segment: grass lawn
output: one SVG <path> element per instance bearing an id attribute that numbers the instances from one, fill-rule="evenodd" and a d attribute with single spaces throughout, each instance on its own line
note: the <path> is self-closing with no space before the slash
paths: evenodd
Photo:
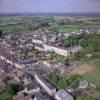
<path id="1" fill-rule="evenodd" d="M 100 85 L 100 59 L 93 59 L 89 61 L 88 62 L 92 68 L 93 67 L 95 68 L 91 71 L 84 74 L 83 73 L 83 77 L 87 80 L 88 80 L 94 84 L 96 85 Z"/>
<path id="2" fill-rule="evenodd" d="M 19 85 L 11 84 L 6 84 L 6 86 L 4 90 L 0 92 L 0 100 L 11 100 L 12 96 L 16 94 L 19 90 Z"/>
<path id="3" fill-rule="evenodd" d="M 71 32 L 77 30 L 77 26 L 75 25 L 63 25 L 65 26 L 61 25 L 55 25 L 54 29 L 55 28 L 58 32 Z"/>
<path id="4" fill-rule="evenodd" d="M 99 85 L 100 83 L 100 76 L 99 78 L 100 74 L 100 68 L 95 68 L 94 70 L 88 73 L 86 73 L 83 75 L 85 79 L 90 81 L 92 83 L 96 85 Z"/>
<path id="5" fill-rule="evenodd" d="M 5 91 L 1 93 L 0 94 L 0 100 L 11 100 L 11 94 Z"/>
<path id="6" fill-rule="evenodd" d="M 84 29 L 90 26 L 79 24 L 81 25 L 55 25 L 54 28 L 55 29 L 59 32 L 71 32 L 75 31 L 78 32 L 76 31 L 80 29 Z"/>
<path id="7" fill-rule="evenodd" d="M 65 57 L 62 56 L 56 53 L 52 53 L 52 57 L 53 59 L 58 61 L 64 64 L 65 64 L 66 60 Z"/>
<path id="8" fill-rule="evenodd" d="M 83 73 L 83 78 L 87 80 L 95 85 L 96 85 L 96 91 L 92 94 L 90 95 L 94 95 L 92 96 L 100 98 L 100 59 L 93 59 L 87 62 L 92 66 L 90 67 L 94 67 L 95 68 L 91 71 L 84 74 Z M 98 98 L 98 100 L 99 100 L 99 99 Z"/>

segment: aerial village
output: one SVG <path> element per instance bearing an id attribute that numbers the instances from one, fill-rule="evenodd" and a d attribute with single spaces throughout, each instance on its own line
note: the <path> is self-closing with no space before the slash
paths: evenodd
<path id="1" fill-rule="evenodd" d="M 78 60 L 69 62 L 66 59 L 67 58 L 74 54 L 78 52 L 83 48 L 77 40 L 76 43 L 72 43 L 69 47 L 69 45 L 64 46 L 64 39 L 68 39 L 72 36 L 80 37 L 91 33 L 93 33 L 88 30 L 81 30 L 78 32 L 70 32 L 65 33 L 62 35 L 61 33 L 53 32 L 50 27 L 45 27 L 40 29 L 33 32 L 29 32 L 26 34 L 9 34 L 5 35 L 0 38 L 0 91 L 2 91 L 6 86 L 6 84 L 16 84 L 18 87 L 18 91 L 12 96 L 12 100 L 76 100 L 75 98 L 80 92 L 83 96 L 87 95 L 92 92 L 95 91 L 96 86 L 92 83 L 82 78 L 81 75 L 77 75 L 80 74 L 74 71 L 78 68 L 76 67 L 82 64 Z M 89 58 L 93 55 L 91 54 L 87 54 L 86 57 Z M 68 83 L 66 87 L 66 85 L 64 79 L 66 79 L 67 83 Z M 84 73 L 84 68 L 80 70 Z M 66 75 L 68 79 L 64 78 Z"/>

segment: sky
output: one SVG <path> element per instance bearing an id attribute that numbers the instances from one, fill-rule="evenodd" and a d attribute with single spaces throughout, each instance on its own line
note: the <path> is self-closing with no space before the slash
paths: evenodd
<path id="1" fill-rule="evenodd" d="M 0 13 L 52 13 L 56 12 L 57 13 L 72 12 L 97 12 L 97 13 L 99 12 L 100 14 L 100 0 L 0 0 Z"/>

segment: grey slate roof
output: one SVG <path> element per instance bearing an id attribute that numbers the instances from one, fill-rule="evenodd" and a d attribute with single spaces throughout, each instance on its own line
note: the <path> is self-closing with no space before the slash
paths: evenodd
<path id="1" fill-rule="evenodd" d="M 61 100 L 73 100 L 73 98 L 71 94 L 70 94 L 65 90 L 59 90 L 56 94 L 57 96 L 61 98 Z"/>
<path id="2" fill-rule="evenodd" d="M 29 91 L 37 88 L 38 87 L 39 87 L 36 82 L 33 82 L 29 84 L 24 87 Z"/>

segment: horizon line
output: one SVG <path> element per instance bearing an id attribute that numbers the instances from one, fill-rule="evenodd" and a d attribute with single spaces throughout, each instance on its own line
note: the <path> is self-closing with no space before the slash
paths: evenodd
<path id="1" fill-rule="evenodd" d="M 9 15 L 7 16 L 14 15 L 12 16 L 16 15 L 14 16 L 21 15 L 27 15 L 25 16 L 30 15 L 56 15 L 58 16 L 63 15 L 67 15 L 65 16 L 70 15 L 83 15 L 81 16 L 90 15 L 99 15 L 100 17 L 100 12 L 33 12 L 35 13 L 31 12 L 21 12 L 17 13 L 0 13 L 0 16 Z"/>

